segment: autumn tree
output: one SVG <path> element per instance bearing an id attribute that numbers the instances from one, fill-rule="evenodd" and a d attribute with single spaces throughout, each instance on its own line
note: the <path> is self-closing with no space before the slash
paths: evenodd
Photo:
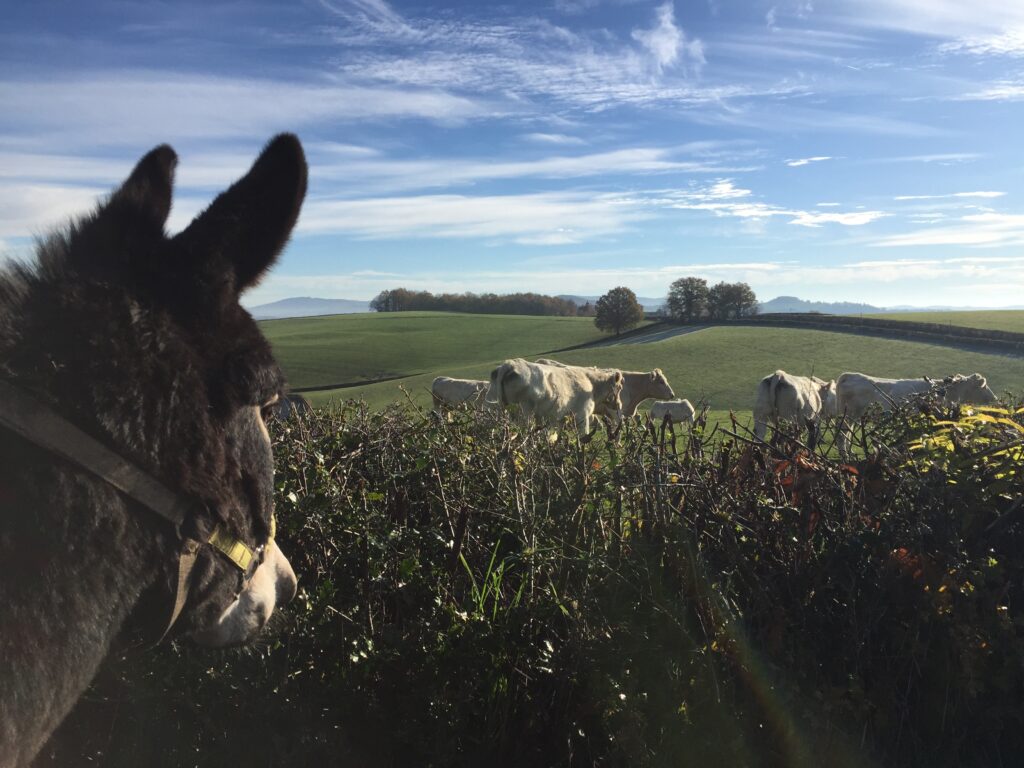
<path id="1" fill-rule="evenodd" d="M 693 277 L 685 277 L 676 280 L 671 284 L 666 302 L 666 308 L 669 315 L 674 321 L 687 323 L 694 322 L 702 318 L 707 310 L 709 292 L 707 281 L 701 278 Z"/>
<path id="2" fill-rule="evenodd" d="M 604 331 L 610 331 L 617 335 L 638 325 L 644 319 L 644 312 L 633 291 L 625 287 L 616 287 L 598 299 L 595 306 L 595 324 L 598 329 Z"/>
<path id="3" fill-rule="evenodd" d="M 758 304 L 756 296 L 748 284 L 742 282 L 732 283 L 720 282 L 711 287 L 708 292 L 708 314 L 712 319 L 721 320 L 735 319 L 750 316 L 757 314 Z"/>
<path id="4" fill-rule="evenodd" d="M 531 293 L 520 293 L 500 295 L 491 293 L 477 294 L 467 292 L 458 294 L 452 293 L 434 294 L 427 291 L 411 291 L 402 287 L 381 291 L 370 303 L 370 309 L 379 312 L 425 311 L 461 312 L 485 314 L 543 315 L 572 316 L 577 314 L 576 304 L 568 299 Z"/>

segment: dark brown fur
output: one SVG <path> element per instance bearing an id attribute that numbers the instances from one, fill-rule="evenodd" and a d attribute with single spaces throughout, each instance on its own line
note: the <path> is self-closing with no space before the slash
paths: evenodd
<path id="1" fill-rule="evenodd" d="M 281 390 L 284 382 L 265 339 L 237 298 L 271 266 L 294 227 L 306 187 L 306 164 L 297 138 L 283 134 L 270 143 L 249 174 L 216 199 L 185 231 L 170 239 L 164 233 L 177 157 L 168 146 L 158 147 L 141 160 L 128 180 L 96 211 L 38 245 L 37 265 L 14 267 L 0 275 L 0 376 L 33 393 L 58 412 L 195 503 L 197 511 L 183 533 L 202 539 L 218 522 L 243 541 L 266 541 L 272 504 L 272 465 L 250 405 L 261 405 Z M 144 625 L 158 636 L 173 601 L 178 541 L 171 525 L 96 478 L 0 429 L 0 767 L 28 763 L 89 683 L 116 635 L 127 626 Z M 225 560 L 204 547 L 197 564 L 190 599 L 175 631 L 188 634 L 216 619 L 232 599 L 239 579 Z"/>

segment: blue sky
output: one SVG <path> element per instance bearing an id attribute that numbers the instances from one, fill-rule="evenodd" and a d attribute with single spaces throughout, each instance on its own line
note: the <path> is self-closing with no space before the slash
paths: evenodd
<path id="1" fill-rule="evenodd" d="M 0 250 L 23 257 L 33 237 L 88 206 L 122 180 L 138 157 L 157 143 L 170 142 L 180 154 L 176 201 L 169 228 L 176 232 L 247 167 L 267 138 L 281 130 L 295 131 L 305 143 L 312 182 L 297 233 L 279 265 L 246 300 L 251 305 L 296 295 L 364 299 L 395 285 L 432 290 L 599 294 L 618 284 L 657 297 L 680 275 L 749 282 L 763 300 L 782 294 L 880 304 L 1024 305 L 1024 3 L 1001 0 L 685 0 L 553 0 L 511 3 L 419 3 L 378 0 L 297 0 L 293 2 L 40 2 L 0 6 Z"/>

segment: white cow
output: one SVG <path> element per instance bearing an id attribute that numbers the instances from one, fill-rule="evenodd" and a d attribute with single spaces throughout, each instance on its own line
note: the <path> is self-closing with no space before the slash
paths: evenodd
<path id="1" fill-rule="evenodd" d="M 667 416 L 674 424 L 681 423 L 688 423 L 694 421 L 695 408 L 687 399 L 674 399 L 672 400 L 657 400 L 651 406 L 648 417 L 656 423 L 662 422 Z"/>
<path id="2" fill-rule="evenodd" d="M 835 416 L 836 410 L 836 382 L 823 380 L 816 377 L 804 377 L 777 370 L 774 374 L 764 377 L 759 383 L 754 410 L 755 436 L 763 441 L 769 422 L 777 429 L 778 421 L 792 421 L 807 427 L 808 433 L 808 447 L 813 449 L 817 441 L 819 421 L 823 417 Z"/>
<path id="3" fill-rule="evenodd" d="M 621 371 L 623 378 L 623 384 L 621 398 L 621 416 L 628 417 L 634 416 L 638 406 L 645 400 L 653 398 L 675 399 L 675 393 L 661 369 L 655 369 L 649 372 L 629 371 Z M 608 404 L 598 404 L 596 414 L 618 419 L 620 414 L 612 412 Z M 552 359 L 540 358 L 536 363 L 564 367 L 573 367 Z M 616 369 L 595 369 L 609 371 Z"/>
<path id="4" fill-rule="evenodd" d="M 435 408 L 440 408 L 445 404 L 452 405 L 466 403 L 473 405 L 478 405 L 482 404 L 489 385 L 488 381 L 453 378 L 444 376 L 437 376 L 432 383 L 432 394 Z"/>
<path id="5" fill-rule="evenodd" d="M 851 420 L 860 419 L 872 403 L 879 403 L 882 409 L 888 411 L 893 406 L 915 394 L 927 392 L 935 388 L 947 403 L 974 403 L 983 404 L 995 402 L 997 397 L 988 386 L 985 377 L 977 373 L 966 376 L 955 374 L 940 381 L 925 377 L 912 379 L 899 379 L 879 378 L 856 372 L 845 372 L 839 376 L 836 383 L 837 401 L 837 413 Z M 848 446 L 849 435 L 845 429 L 840 434 L 838 443 L 841 450 L 845 451 Z"/>
<path id="6" fill-rule="evenodd" d="M 487 402 L 505 405 L 518 404 L 525 419 L 533 418 L 540 422 L 553 423 L 568 415 L 572 415 L 579 431 L 589 435 L 591 421 L 597 404 L 607 401 L 615 413 L 621 408 L 620 396 L 623 378 L 621 372 L 588 368 L 557 366 L 532 363 L 522 359 L 512 359 L 505 361 L 492 371 L 486 397 Z"/>

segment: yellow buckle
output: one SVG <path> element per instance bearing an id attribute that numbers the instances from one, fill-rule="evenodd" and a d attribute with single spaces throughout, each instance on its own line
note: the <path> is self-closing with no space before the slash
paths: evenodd
<path id="1" fill-rule="evenodd" d="M 252 549 L 242 541 L 227 534 L 218 526 L 213 532 L 207 542 L 220 551 L 244 573 L 246 573 L 255 555 Z M 272 514 L 270 525 L 270 533 L 269 540 L 274 540 L 276 533 L 276 515 Z"/>

